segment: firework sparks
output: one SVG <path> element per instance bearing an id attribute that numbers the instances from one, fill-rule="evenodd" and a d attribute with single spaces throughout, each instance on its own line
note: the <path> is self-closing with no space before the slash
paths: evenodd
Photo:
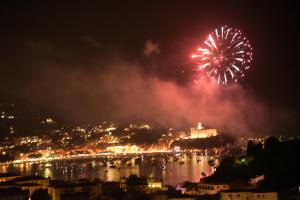
<path id="1" fill-rule="evenodd" d="M 208 77 L 213 77 L 217 80 L 218 84 L 226 85 L 230 82 L 236 82 L 240 79 L 245 76 L 245 71 L 250 69 L 249 63 L 252 61 L 252 48 L 249 41 L 243 36 L 240 30 L 230 28 L 226 26 L 221 27 L 216 29 L 208 35 L 208 38 L 204 41 L 204 45 L 197 49 L 196 53 L 192 55 L 192 59 L 196 61 L 198 66 L 198 70 L 201 76 Z"/>

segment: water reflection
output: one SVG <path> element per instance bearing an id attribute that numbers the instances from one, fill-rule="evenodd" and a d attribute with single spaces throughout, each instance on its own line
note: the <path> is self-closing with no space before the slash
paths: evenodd
<path id="1" fill-rule="evenodd" d="M 197 182 L 202 178 L 210 175 L 214 172 L 215 168 L 208 163 L 213 158 L 209 156 L 190 155 L 185 154 L 174 157 L 176 156 L 154 155 L 150 156 L 146 155 L 138 157 L 118 157 L 120 158 L 113 157 L 89 159 L 81 160 L 55 161 L 44 163 L 28 163 L 5 165 L 0 166 L 0 173 L 12 172 L 24 175 L 36 174 L 55 179 L 71 180 L 72 181 L 80 179 L 85 179 L 94 180 L 95 178 L 99 178 L 104 181 L 119 181 L 120 177 L 127 177 L 131 174 L 136 174 L 139 176 L 144 176 L 162 178 L 165 184 L 174 185 L 178 183 L 186 181 Z M 215 163 L 218 164 L 218 160 L 214 159 Z"/>

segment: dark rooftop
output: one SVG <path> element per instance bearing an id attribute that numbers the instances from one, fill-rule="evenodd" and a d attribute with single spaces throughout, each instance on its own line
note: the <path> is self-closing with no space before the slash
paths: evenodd
<path id="1" fill-rule="evenodd" d="M 21 176 L 19 174 L 11 173 L 0 173 L 0 178 L 12 177 L 17 176 Z"/>
<path id="2" fill-rule="evenodd" d="M 246 192 L 261 193 L 266 193 L 277 192 L 272 190 L 258 189 L 229 189 L 231 190 L 227 190 L 221 191 L 225 193 L 241 192 Z"/>
<path id="3" fill-rule="evenodd" d="M 77 187 L 81 187 L 96 186 L 101 184 L 98 182 L 74 182 L 58 181 L 51 181 L 50 186 L 50 187 L 59 188 Z"/>
<path id="4" fill-rule="evenodd" d="M 29 191 L 27 190 L 22 190 L 19 188 L 10 188 L 6 189 L 0 189 L 0 193 L 3 197 L 4 196 L 8 197 L 7 199 L 9 199 L 9 197 L 7 196 L 15 196 L 24 195 L 28 195 L 29 197 Z"/>
<path id="5" fill-rule="evenodd" d="M 38 180 L 43 180 L 47 178 L 40 176 L 21 176 L 23 177 L 18 177 L 12 180 L 16 182 L 23 181 Z"/>

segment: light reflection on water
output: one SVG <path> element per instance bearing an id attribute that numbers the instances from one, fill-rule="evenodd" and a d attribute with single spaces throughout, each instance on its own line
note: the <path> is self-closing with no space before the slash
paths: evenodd
<path id="1" fill-rule="evenodd" d="M 12 172 L 24 175 L 30 175 L 35 174 L 54 179 L 74 181 L 80 179 L 85 179 L 94 180 L 95 178 L 99 178 L 104 181 L 119 181 L 120 177 L 127 177 L 131 174 L 136 174 L 139 176 L 162 178 L 165 184 L 172 185 L 186 181 L 197 182 L 206 175 L 207 176 L 211 175 L 214 171 L 214 167 L 210 166 L 208 162 L 212 157 L 210 156 L 182 155 L 175 162 L 173 156 L 144 156 L 140 157 L 140 163 L 132 157 L 125 160 L 115 159 L 111 163 L 112 159 L 97 158 L 81 160 L 55 161 L 39 164 L 25 163 L 13 165 L 4 165 L 0 167 L 0 173 Z M 215 159 L 217 165 L 220 160 Z"/>

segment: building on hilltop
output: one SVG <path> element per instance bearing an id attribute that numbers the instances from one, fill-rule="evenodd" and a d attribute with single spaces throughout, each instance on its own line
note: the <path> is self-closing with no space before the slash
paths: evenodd
<path id="1" fill-rule="evenodd" d="M 197 126 L 198 127 L 191 127 L 190 130 L 190 137 L 191 139 L 202 138 L 207 138 L 211 137 L 216 136 L 218 135 L 217 130 L 218 129 L 208 129 L 203 127 L 200 121 Z"/>

